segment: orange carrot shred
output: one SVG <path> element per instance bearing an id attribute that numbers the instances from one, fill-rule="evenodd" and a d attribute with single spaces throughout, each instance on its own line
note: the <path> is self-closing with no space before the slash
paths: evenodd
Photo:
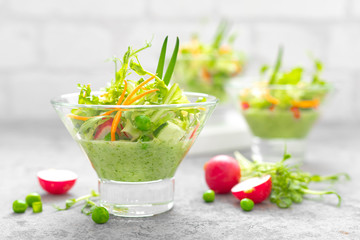
<path id="1" fill-rule="evenodd" d="M 129 102 L 124 102 L 124 105 L 129 105 L 133 103 L 141 98 L 146 95 L 153 92 L 158 91 L 160 90 L 158 89 L 151 89 L 153 90 L 149 90 L 143 93 L 138 95 L 132 99 L 130 100 L 127 101 Z"/>
<path id="2" fill-rule="evenodd" d="M 279 100 L 269 94 L 269 92 L 266 92 L 264 95 L 265 99 L 269 102 L 275 105 L 279 104 Z"/>
<path id="3" fill-rule="evenodd" d="M 116 114 L 112 123 L 111 130 L 111 141 L 115 141 L 116 139 L 116 131 L 121 118 L 122 112 L 120 109 Z M 124 88 L 122 93 L 117 103 L 117 105 L 120 105 L 123 101 L 127 88 L 127 82 L 128 81 L 124 80 Z"/>
<path id="4" fill-rule="evenodd" d="M 112 121 L 111 132 L 111 141 L 115 141 L 116 140 L 116 136 L 115 134 L 119 123 L 121 118 L 122 113 L 121 109 L 120 111 L 118 111 L 114 118 L 113 123 Z"/>
<path id="5" fill-rule="evenodd" d="M 127 82 L 125 79 L 124 82 L 125 83 L 123 91 L 117 103 L 117 105 L 120 105 L 122 102 L 125 96 L 125 95 L 127 88 Z"/>
<path id="6" fill-rule="evenodd" d="M 317 97 L 316 99 L 310 100 L 296 101 L 292 101 L 292 105 L 295 107 L 302 108 L 314 108 L 312 107 L 316 108 L 320 103 L 320 101 Z"/>
<path id="7" fill-rule="evenodd" d="M 136 93 L 139 89 L 149 82 L 156 77 L 155 76 L 154 74 L 153 76 L 146 80 L 140 84 L 130 93 L 129 94 L 125 100 L 124 101 L 124 105 L 126 105 L 126 102 L 130 100 Z"/>
<path id="8" fill-rule="evenodd" d="M 85 121 L 91 118 L 93 117 L 77 116 L 79 115 L 69 114 L 67 116 L 74 119 Z"/>

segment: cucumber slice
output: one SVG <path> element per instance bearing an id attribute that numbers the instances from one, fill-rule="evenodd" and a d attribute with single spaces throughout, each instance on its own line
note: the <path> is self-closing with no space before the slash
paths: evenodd
<path id="1" fill-rule="evenodd" d="M 168 125 L 168 122 L 164 122 L 166 123 L 161 124 L 153 133 L 156 138 L 158 135 L 162 130 L 162 129 Z"/>
<path id="2" fill-rule="evenodd" d="M 155 130 L 158 130 L 157 136 L 156 136 L 159 140 L 166 141 L 178 141 L 185 135 L 185 131 L 182 129 L 177 125 L 171 122 L 165 122 L 168 124 L 164 125 L 164 124 L 162 125 L 157 129 Z M 161 126 L 161 129 L 158 129 L 160 128 Z M 155 131 L 154 134 L 155 136 Z"/>

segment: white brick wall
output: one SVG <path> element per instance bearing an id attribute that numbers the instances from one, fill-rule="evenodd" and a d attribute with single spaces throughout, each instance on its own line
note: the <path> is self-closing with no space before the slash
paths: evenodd
<path id="1" fill-rule="evenodd" d="M 39 40 L 38 35 L 39 37 L 38 29 L 32 24 L 21 22 L 6 22 L 0 25 L 0 68 L 18 68 L 26 66 L 30 66 L 35 64 L 39 62 L 39 58 L 37 48 L 37 44 Z"/>
<path id="2" fill-rule="evenodd" d="M 8 101 L 10 114 L 15 118 L 21 118 L 28 117 L 37 119 L 58 118 L 50 103 L 50 99 L 65 93 L 78 92 L 77 83 L 81 83 L 85 84 L 90 83 L 96 89 L 104 85 L 109 80 L 111 76 L 100 71 L 93 71 L 89 73 L 78 74 L 78 73 L 73 74 L 65 72 L 40 72 L 36 71 L 30 73 L 22 72 L 12 75 L 9 79 L 9 92 L 11 95 L 13 101 Z"/>
<path id="3" fill-rule="evenodd" d="M 359 123 L 360 115 L 360 94 L 358 92 L 360 88 L 360 74 L 358 73 L 354 76 L 353 77 L 355 82 L 353 88 L 354 88 L 355 96 L 355 100 L 353 104 L 355 115 L 355 121 L 358 121 Z"/>
<path id="4" fill-rule="evenodd" d="M 62 93 L 76 91 L 76 83 L 91 83 L 94 89 L 101 87 L 113 77 L 113 64 L 104 62 L 105 59 L 114 55 L 121 56 L 128 46 L 140 47 L 154 36 L 152 48 L 144 51 L 140 59 L 147 69 L 154 71 L 163 38 L 170 35 L 169 47 L 173 47 L 177 35 L 183 43 L 187 41 L 194 32 L 198 32 L 202 40 L 211 41 L 219 20 L 225 18 L 232 23 L 232 31 L 238 32 L 236 47 L 246 52 L 248 59 L 248 73 L 258 71 L 259 66 L 265 63 L 272 64 L 276 56 L 276 51 L 281 43 L 285 48 L 284 62 L 287 67 L 299 64 L 313 67 L 306 53 L 310 51 L 325 62 L 326 77 L 338 87 L 325 110 L 323 121 L 360 121 L 360 94 L 358 94 L 360 73 L 360 0 L 226 0 L 220 1 L 210 0 L 184 1 L 164 0 L 87 0 L 0 0 L 0 120 L 21 118 L 52 119 L 56 117 L 49 103 L 49 98 Z M 33 108 L 24 108 L 24 97 L 33 103 Z"/>
<path id="5" fill-rule="evenodd" d="M 45 65 L 49 67 L 55 67 L 60 68 L 64 67 L 73 68 L 90 68 L 90 66 L 98 66 L 102 64 L 105 59 L 112 55 L 112 39 L 109 31 L 99 26 L 78 24 L 76 25 L 68 23 L 67 24 L 57 23 L 49 23 L 44 27 L 41 47 L 43 52 Z"/>
<path id="6" fill-rule="evenodd" d="M 89 17 L 94 18 L 134 18 L 144 16 L 146 13 L 146 0 L 137 0 L 135 1 L 123 0 L 50 0 L 11 0 L 9 3 L 9 9 L 17 15 L 26 16 L 42 17 L 47 18 L 56 17 L 87 18 Z"/>
<path id="7" fill-rule="evenodd" d="M 338 121 L 353 121 L 356 116 L 356 108 L 355 104 L 356 94 L 353 90 L 354 86 L 356 86 L 356 82 L 355 76 L 351 73 L 347 71 L 341 70 L 343 71 L 326 71 L 324 77 L 330 81 L 333 85 L 334 89 L 332 93 L 328 97 L 325 105 L 324 106 L 322 120 L 325 121 L 334 121 L 335 118 Z M 359 109 L 360 111 L 360 105 L 358 105 Z"/>
<path id="8" fill-rule="evenodd" d="M 214 0 L 183 0 L 179 1 L 159 0 L 151 0 L 150 9 L 152 16 L 158 18 L 177 19 L 181 18 L 185 21 L 190 19 L 196 19 L 209 17 L 216 12 L 215 3 L 220 3 Z"/>
<path id="9" fill-rule="evenodd" d="M 360 1 L 356 0 L 352 0 L 352 2 L 351 13 L 358 18 L 360 17 Z"/>
<path id="10" fill-rule="evenodd" d="M 319 19 L 335 19 L 345 17 L 346 13 L 346 0 L 273 0 L 224 0 L 218 2 L 219 11 L 223 16 L 239 18 L 253 18 L 259 20 L 266 18 L 275 18 L 282 19 L 286 18 L 307 20 L 312 19 L 316 20 Z"/>
<path id="11" fill-rule="evenodd" d="M 329 67 L 334 68 L 352 70 L 360 70 L 360 43 L 360 26 L 359 22 L 354 24 L 348 24 L 345 26 L 341 24 L 338 24 L 330 28 L 329 43 L 329 53 L 328 57 L 329 61 Z"/>
<path id="12" fill-rule="evenodd" d="M 281 44 L 284 48 L 284 62 L 283 60 L 284 67 L 290 67 L 296 65 L 303 65 L 309 67 L 313 66 L 308 54 L 311 51 L 314 56 L 324 59 L 324 54 L 325 48 L 323 35 L 320 29 L 297 24 L 290 24 L 284 23 L 280 24 L 272 23 L 267 24 L 256 24 L 253 29 L 255 36 L 255 42 L 256 48 L 253 56 L 256 57 L 259 62 L 269 63 L 273 64 L 276 58 L 278 49 Z"/>

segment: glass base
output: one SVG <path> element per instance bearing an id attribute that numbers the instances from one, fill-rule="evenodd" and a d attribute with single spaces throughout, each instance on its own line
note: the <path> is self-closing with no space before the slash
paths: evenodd
<path id="1" fill-rule="evenodd" d="M 109 180 L 99 179 L 100 205 L 106 208 L 109 212 L 111 214 L 124 217 L 144 217 L 151 216 L 168 211 L 173 207 L 175 181 L 175 177 L 170 179 L 166 179 L 147 182 L 122 182 Z"/>
<path id="2" fill-rule="evenodd" d="M 288 153 L 293 157 L 286 161 L 290 164 L 302 164 L 304 160 L 305 154 L 306 143 L 304 139 L 265 139 L 254 137 L 251 148 L 252 152 L 252 159 L 259 161 L 271 162 L 275 162 L 279 161 L 283 159 L 283 155 L 286 147 Z"/>

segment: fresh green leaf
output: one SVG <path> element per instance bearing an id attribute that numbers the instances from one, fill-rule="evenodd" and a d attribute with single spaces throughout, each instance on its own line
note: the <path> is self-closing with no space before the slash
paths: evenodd
<path id="1" fill-rule="evenodd" d="M 263 65 L 260 69 L 260 74 L 262 74 L 266 73 L 269 69 L 270 67 L 267 65 Z"/>
<path id="2" fill-rule="evenodd" d="M 161 79 L 162 79 L 164 66 L 165 63 L 166 51 L 168 39 L 168 36 L 166 36 L 166 38 L 164 40 L 161 51 L 157 67 L 156 72 L 157 76 Z"/>
<path id="3" fill-rule="evenodd" d="M 322 177 L 319 175 L 312 175 L 299 169 L 299 167 L 287 165 L 287 160 L 291 157 L 285 150 L 283 160 L 275 163 L 250 161 L 238 152 L 235 152 L 235 156 L 239 163 L 242 175 L 241 180 L 267 175 L 271 175 L 272 183 L 272 191 L 270 197 L 270 202 L 277 204 L 278 207 L 283 208 L 287 208 L 291 206 L 293 202 L 298 203 L 303 202 L 303 195 L 308 194 L 319 195 L 335 194 L 338 198 L 338 207 L 341 203 L 341 197 L 336 191 L 318 191 L 310 190 L 308 187 L 311 182 L 321 182 L 330 180 L 334 182 L 339 180 L 340 175 L 341 176 L 349 177 L 347 174 L 338 174 L 331 176 Z"/>
<path id="4" fill-rule="evenodd" d="M 284 73 L 276 82 L 276 84 L 280 84 L 284 85 L 288 84 L 290 85 L 294 85 L 298 84 L 301 80 L 303 71 L 303 69 L 299 67 L 295 68 L 293 68 L 290 72 Z"/>
<path id="5" fill-rule="evenodd" d="M 177 59 L 178 52 L 179 48 L 179 39 L 177 36 L 175 47 L 173 52 L 171 58 L 164 76 L 163 80 L 166 86 L 167 85 L 171 82 L 170 81 L 171 77 L 173 73 Z"/>
<path id="6" fill-rule="evenodd" d="M 139 75 L 142 76 L 147 74 L 147 73 L 142 67 L 140 64 L 136 63 L 132 60 L 130 62 L 130 68 L 134 71 Z"/>
<path id="7" fill-rule="evenodd" d="M 54 205 L 52 206 L 59 211 L 67 210 L 69 209 L 77 203 L 82 201 L 86 201 L 88 203 L 90 202 L 90 198 L 97 197 L 99 196 L 99 194 L 93 190 L 91 190 L 91 193 L 87 195 L 74 199 L 75 198 L 69 199 L 67 199 L 65 203 L 65 208 L 62 208 L 58 206 Z"/>
<path id="8" fill-rule="evenodd" d="M 269 84 L 275 84 L 277 75 L 280 69 L 281 65 L 282 58 L 283 54 L 283 48 L 284 47 L 280 46 L 278 52 L 277 58 L 274 68 L 274 70 L 270 79 Z"/>

